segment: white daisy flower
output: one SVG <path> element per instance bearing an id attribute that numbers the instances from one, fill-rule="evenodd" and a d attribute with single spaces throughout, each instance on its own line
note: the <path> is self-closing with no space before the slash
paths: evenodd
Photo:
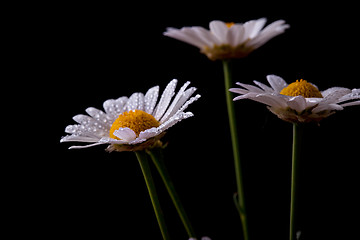
<path id="1" fill-rule="evenodd" d="M 214 60 L 220 59 L 241 58 L 247 56 L 249 53 L 258 48 L 274 37 L 284 32 L 290 26 L 283 20 L 279 20 L 274 22 L 263 28 L 266 22 L 266 18 L 261 18 L 261 19 L 249 21 L 243 24 L 239 23 L 226 23 L 222 21 L 214 20 L 216 21 L 211 21 L 209 25 L 210 31 L 200 26 L 188 27 L 184 27 L 180 29 L 168 28 L 164 35 L 168 36 L 195 46 L 199 48 L 202 53 L 206 55 L 209 59 Z"/>
<path id="2" fill-rule="evenodd" d="M 180 89 L 173 100 L 171 100 L 175 94 L 175 89 L 178 81 L 175 79 L 168 84 L 157 103 L 159 92 L 159 86 L 150 88 L 145 95 L 142 93 L 134 93 L 129 97 L 121 97 L 116 100 L 112 99 L 105 101 L 103 105 L 105 112 L 91 107 L 85 110 L 90 116 L 79 114 L 72 118 L 79 124 L 66 126 L 65 132 L 71 134 L 62 138 L 60 142 L 84 142 L 93 144 L 82 146 L 73 146 L 69 149 L 80 148 L 85 148 L 103 144 L 109 144 L 107 151 L 136 151 L 144 149 L 154 145 L 164 134 L 166 130 L 180 121 L 189 117 L 193 116 L 193 113 L 183 111 L 193 102 L 200 98 L 200 94 L 193 97 L 190 96 L 197 90 L 193 87 L 186 89 L 191 82 L 186 82 Z"/>
<path id="3" fill-rule="evenodd" d="M 235 97 L 234 100 L 246 99 L 250 99 L 267 105 L 270 111 L 277 115 L 281 119 L 295 123 L 311 122 L 313 121 L 317 122 L 331 115 L 347 106 L 360 105 L 360 101 L 354 101 L 360 98 L 360 89 L 355 89 L 351 90 L 347 88 L 339 87 L 333 87 L 320 92 L 316 86 L 302 79 L 288 85 L 281 77 L 273 75 L 268 75 L 267 79 L 271 87 L 256 81 L 253 81 L 257 86 L 240 83 L 236 83 L 243 88 L 231 88 L 230 91 L 236 93 L 241 94 L 241 96 Z"/>

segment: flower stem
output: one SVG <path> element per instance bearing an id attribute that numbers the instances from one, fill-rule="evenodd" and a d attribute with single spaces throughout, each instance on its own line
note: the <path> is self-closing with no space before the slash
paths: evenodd
<path id="1" fill-rule="evenodd" d="M 164 240 L 170 240 L 169 236 L 165 222 L 164 216 L 162 211 L 160 205 L 156 191 L 155 185 L 152 177 L 151 172 L 149 165 L 147 156 L 145 152 L 143 151 L 137 151 L 135 153 L 139 162 L 149 193 L 150 197 L 155 213 L 160 229 L 162 235 Z"/>
<path id="2" fill-rule="evenodd" d="M 191 225 L 187 215 L 175 189 L 174 185 L 171 179 L 163 160 L 162 151 L 162 149 L 158 148 L 156 149 L 147 150 L 147 152 L 150 156 L 158 171 L 162 179 L 171 198 L 176 209 L 190 239 L 191 238 L 196 238 L 195 235 L 194 231 Z"/>
<path id="3" fill-rule="evenodd" d="M 242 225 L 244 238 L 245 240 L 249 240 L 248 226 L 247 222 L 247 218 L 245 206 L 244 191 L 243 186 L 241 166 L 240 158 L 239 143 L 237 134 L 236 119 L 234 106 L 232 94 L 229 90 L 232 86 L 231 73 L 230 64 L 230 60 L 223 60 L 223 66 L 225 85 L 226 99 L 229 121 L 231 135 L 232 145 L 234 160 L 236 179 L 237 187 L 237 199 L 235 195 L 235 201 L 237 209 L 238 209 Z"/>
<path id="4" fill-rule="evenodd" d="M 291 190 L 290 213 L 290 240 L 295 240 L 296 238 L 296 229 L 297 211 L 296 213 L 297 207 L 298 195 L 299 175 L 300 149 L 301 145 L 302 133 L 302 127 L 299 125 L 294 123 L 293 126 L 293 137 L 292 158 L 292 162 L 291 185 Z"/>

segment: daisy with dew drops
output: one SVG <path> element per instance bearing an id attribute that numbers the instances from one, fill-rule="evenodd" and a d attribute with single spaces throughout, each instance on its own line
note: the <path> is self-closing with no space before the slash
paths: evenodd
<path id="1" fill-rule="evenodd" d="M 236 207 L 240 216 L 245 240 L 249 240 L 248 233 L 247 220 L 244 196 L 243 181 L 240 158 L 239 143 L 238 139 L 234 105 L 232 101 L 232 95 L 228 90 L 232 85 L 230 63 L 230 59 L 243 58 L 256 49 L 260 47 L 274 37 L 284 32 L 290 26 L 283 20 L 278 20 L 264 27 L 266 23 L 266 18 L 261 18 L 257 20 L 253 20 L 242 23 L 225 22 L 216 20 L 209 23 L 209 30 L 199 26 L 188 27 L 184 27 L 180 29 L 172 28 L 167 28 L 164 35 L 187 43 L 199 48 L 201 53 L 205 54 L 210 60 L 222 60 L 223 66 L 225 85 L 226 98 L 230 129 L 234 160 L 234 164 L 237 187 L 237 192 L 234 196 Z"/>
<path id="2" fill-rule="evenodd" d="M 174 79 L 167 85 L 158 102 L 159 90 L 158 86 L 150 88 L 145 94 L 137 92 L 128 97 L 122 97 L 105 101 L 103 105 L 105 112 L 91 107 L 85 110 L 90 116 L 80 114 L 72 118 L 79 124 L 66 126 L 65 133 L 72 134 L 62 138 L 60 142 L 79 142 L 92 143 L 88 145 L 70 147 L 70 149 L 75 149 L 91 147 L 99 145 L 108 145 L 107 151 L 135 151 L 144 150 L 156 144 L 162 144 L 158 141 L 164 135 L 165 131 L 182 120 L 192 117 L 194 113 L 188 112 L 184 112 L 189 105 L 200 98 L 200 94 L 193 97 L 190 96 L 197 90 L 193 87 L 187 88 L 191 82 L 186 82 L 180 89 L 171 103 L 171 99 L 175 96 L 175 90 L 178 80 Z"/>
<path id="3" fill-rule="evenodd" d="M 341 110 L 348 106 L 360 105 L 360 89 L 350 89 L 342 87 L 334 87 L 321 91 L 313 84 L 301 79 L 289 84 L 285 80 L 278 76 L 274 75 L 268 75 L 267 77 L 270 87 L 257 81 L 254 81 L 255 85 L 244 84 L 239 82 L 235 83 L 243 88 L 231 88 L 230 91 L 241 95 L 234 98 L 234 101 L 245 99 L 253 100 L 267 105 L 269 110 L 283 120 L 293 123 L 298 123 L 317 122 Z"/>
<path id="4" fill-rule="evenodd" d="M 189 27 L 184 27 L 180 29 L 172 28 L 168 28 L 164 35 L 190 44 L 199 48 L 201 53 L 205 54 L 210 60 L 221 60 L 235 58 L 241 58 L 245 57 L 254 50 L 260 47 L 274 37 L 284 32 L 290 26 L 283 20 L 278 20 L 270 24 L 264 28 L 266 22 L 266 18 L 260 18 L 262 19 L 248 21 L 242 24 L 242 23 L 225 22 L 217 20 L 211 21 L 209 25 L 209 30 L 199 26 Z"/>
<path id="5" fill-rule="evenodd" d="M 159 87 L 157 86 L 150 88 L 145 94 L 138 92 L 134 93 L 129 97 L 122 97 L 105 101 L 103 105 L 105 112 L 92 107 L 85 109 L 89 116 L 81 114 L 77 115 L 73 118 L 78 124 L 66 126 L 65 132 L 69 134 L 61 139 L 61 142 L 76 142 L 89 143 L 91 144 L 69 147 L 72 149 L 86 148 L 101 145 L 107 145 L 107 151 L 111 152 L 134 151 L 137 157 L 144 176 L 151 200 L 162 235 L 165 240 L 169 239 L 169 236 L 157 195 L 148 162 L 148 155 L 150 156 L 163 180 L 187 232 L 190 237 L 195 237 L 194 232 L 177 194 L 164 164 L 160 159 L 158 151 L 162 149 L 163 145 L 160 140 L 164 135 L 166 130 L 183 120 L 193 116 L 193 113 L 185 111 L 188 106 L 201 97 L 198 94 L 192 97 L 197 88 L 193 87 L 188 88 L 191 82 L 186 82 L 175 95 L 175 89 L 178 81 L 174 78 L 166 87 L 158 101 Z"/>
<path id="6" fill-rule="evenodd" d="M 300 231 L 297 229 L 296 218 L 297 192 L 298 176 L 300 157 L 300 145 L 302 137 L 302 131 L 303 123 L 318 122 L 341 110 L 348 106 L 360 105 L 360 89 L 350 89 L 342 87 L 334 87 L 321 91 L 313 84 L 301 79 L 289 84 L 279 76 L 271 75 L 266 76 L 271 87 L 254 80 L 255 85 L 244 84 L 239 82 L 236 84 L 243 88 L 231 88 L 230 91 L 241 95 L 234 98 L 234 101 L 245 99 L 253 100 L 267 105 L 269 110 L 283 120 L 289 122 L 293 123 L 293 142 L 292 157 L 291 190 L 290 215 L 290 240 L 295 240 Z"/>

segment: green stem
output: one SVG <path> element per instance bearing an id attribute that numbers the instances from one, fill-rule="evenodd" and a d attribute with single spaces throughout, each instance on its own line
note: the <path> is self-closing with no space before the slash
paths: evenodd
<path id="1" fill-rule="evenodd" d="M 144 177 L 150 197 L 155 213 L 160 229 L 162 235 L 164 240 L 170 240 L 169 236 L 165 222 L 164 216 L 162 211 L 160 205 L 156 191 L 155 185 L 152 177 L 147 157 L 146 153 L 143 151 L 137 151 L 135 153 L 137 157 Z"/>
<path id="2" fill-rule="evenodd" d="M 229 121 L 231 135 L 232 145 L 234 160 L 238 197 L 237 198 L 238 205 L 236 206 L 239 212 L 241 220 L 243 230 L 244 238 L 245 240 L 249 240 L 248 228 L 246 211 L 245 206 L 244 193 L 242 177 L 241 164 L 240 160 L 239 143 L 237 134 L 236 119 L 234 106 L 232 94 L 229 90 L 232 86 L 231 74 L 230 65 L 230 60 L 223 60 L 223 66 L 225 85 L 226 99 Z"/>
<path id="3" fill-rule="evenodd" d="M 292 162 L 291 185 L 291 191 L 290 214 L 290 240 L 295 240 L 296 238 L 296 229 L 297 211 L 296 213 L 297 207 L 298 196 L 299 174 L 300 151 L 301 145 L 302 131 L 302 127 L 294 123 L 293 126 L 293 137 L 292 158 Z"/>
<path id="4" fill-rule="evenodd" d="M 175 189 L 174 185 L 171 179 L 163 160 L 161 149 L 153 149 L 147 151 L 155 165 L 162 179 L 171 198 L 175 207 L 184 226 L 188 234 L 189 238 L 196 238 L 195 235 L 194 231 L 191 225 L 187 215 Z"/>

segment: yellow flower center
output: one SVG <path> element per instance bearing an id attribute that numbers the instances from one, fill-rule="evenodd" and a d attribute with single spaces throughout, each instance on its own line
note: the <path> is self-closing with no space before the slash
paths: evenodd
<path id="1" fill-rule="evenodd" d="M 116 119 L 112 125 L 109 133 L 110 137 L 116 139 L 121 140 L 113 134 L 115 130 L 117 130 L 120 128 L 126 128 L 126 127 L 131 129 L 135 132 L 136 136 L 139 136 L 140 132 L 144 131 L 153 127 L 157 127 L 160 125 L 158 121 L 151 115 L 141 110 L 134 110 L 132 111 L 124 112 Z"/>
<path id="2" fill-rule="evenodd" d="M 225 23 L 228 28 L 230 28 L 236 23 L 232 22 L 229 22 Z"/>
<path id="3" fill-rule="evenodd" d="M 302 96 L 305 98 L 323 98 L 322 94 L 321 93 L 316 87 L 309 83 L 305 80 L 301 79 L 300 82 L 298 79 L 297 81 L 290 84 L 281 91 L 280 94 L 290 96 Z"/>

